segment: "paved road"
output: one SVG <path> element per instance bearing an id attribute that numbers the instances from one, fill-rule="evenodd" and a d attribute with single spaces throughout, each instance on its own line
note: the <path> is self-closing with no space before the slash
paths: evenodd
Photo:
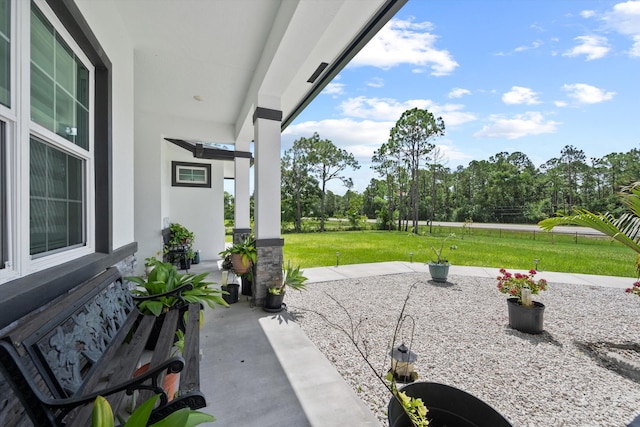
<path id="1" fill-rule="evenodd" d="M 477 223 L 475 222 L 468 226 L 472 229 L 497 229 L 517 231 L 540 232 L 545 232 L 536 224 L 512 224 L 490 223 Z M 599 231 L 587 227 L 573 226 L 558 226 L 553 229 L 553 233 L 566 234 L 590 235 L 599 236 L 605 235 Z M 432 225 L 437 225 L 445 227 L 463 227 L 464 223 L 460 222 L 448 222 L 434 221 Z M 419 226 L 428 226 L 428 221 L 421 221 L 419 221 Z M 367 222 L 371 223 L 375 223 L 377 219 L 368 219 Z M 328 218 L 332 220 L 338 220 L 335 218 Z"/>
<path id="2" fill-rule="evenodd" d="M 472 230 L 473 228 L 494 229 L 498 229 L 518 231 L 535 231 L 544 232 L 537 224 L 508 224 L 486 223 L 473 223 L 469 226 Z M 553 233 L 586 235 L 603 235 L 603 233 L 587 227 L 571 226 L 558 226 L 553 229 Z M 433 224 L 436 225 L 452 227 L 461 227 L 465 224 L 461 222 L 444 222 L 434 221 Z M 427 225 L 427 221 L 419 221 L 420 225 Z"/>

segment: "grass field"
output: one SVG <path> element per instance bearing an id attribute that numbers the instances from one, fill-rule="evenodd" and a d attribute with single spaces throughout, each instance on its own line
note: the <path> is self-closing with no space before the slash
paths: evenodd
<path id="1" fill-rule="evenodd" d="M 406 232 L 386 231 L 350 231 L 317 233 L 285 234 L 284 259 L 304 268 L 336 265 L 336 252 L 339 252 L 339 265 L 393 261 L 410 261 L 423 263 L 431 260 L 432 254 L 430 247 L 439 243 L 439 239 L 454 231 L 456 238 L 447 241 L 458 246 L 448 258 L 452 264 L 469 266 L 502 267 L 514 269 L 529 269 L 535 267 L 535 259 L 539 260 L 538 270 L 631 277 L 636 277 L 635 266 L 636 253 L 611 239 L 557 234 L 474 229 L 469 233 L 461 234 L 462 229 L 448 229 L 444 227 L 436 227 L 432 235 L 427 234 L 418 236 Z"/>

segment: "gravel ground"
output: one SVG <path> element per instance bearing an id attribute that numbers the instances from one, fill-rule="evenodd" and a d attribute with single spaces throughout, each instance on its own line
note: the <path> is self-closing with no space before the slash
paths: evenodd
<path id="1" fill-rule="evenodd" d="M 543 335 L 529 335 L 508 328 L 507 298 L 496 289 L 496 280 L 473 277 L 451 276 L 446 284 L 437 284 L 421 273 L 395 275 L 310 284 L 305 292 L 287 292 L 288 312 L 294 316 L 304 331 L 378 417 L 382 425 L 387 425 L 386 412 L 389 395 L 344 333 L 329 325 L 317 312 L 331 321 L 349 328 L 351 318 L 359 327 L 360 336 L 368 349 L 369 359 L 379 372 L 386 372 L 390 365 L 388 355 L 396 322 L 410 287 L 414 285 L 405 312 L 416 321 L 412 340 L 410 321 L 405 322 L 401 339 L 418 355 L 416 369 L 422 381 L 438 382 L 459 388 L 487 402 L 516 426 L 625 426 L 640 414 L 640 384 L 603 366 L 587 353 L 582 344 L 595 342 L 640 343 L 640 299 L 619 289 L 550 283 L 550 290 L 533 297 L 546 305 Z M 351 315 L 346 314 L 328 295 L 334 296 Z"/>

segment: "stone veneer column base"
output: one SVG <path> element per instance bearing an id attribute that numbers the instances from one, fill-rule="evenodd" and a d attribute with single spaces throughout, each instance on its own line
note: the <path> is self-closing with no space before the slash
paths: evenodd
<path id="1" fill-rule="evenodd" d="M 278 286 L 282 283 L 283 277 L 282 266 L 283 268 L 283 253 L 284 239 L 262 239 L 256 241 L 257 255 L 257 263 L 254 269 L 253 295 L 254 299 L 254 305 L 264 307 L 268 287 Z"/>
<path id="2" fill-rule="evenodd" d="M 252 234 L 252 232 L 251 228 L 234 228 L 233 231 L 233 242 L 234 244 L 241 243 L 248 237 Z"/>

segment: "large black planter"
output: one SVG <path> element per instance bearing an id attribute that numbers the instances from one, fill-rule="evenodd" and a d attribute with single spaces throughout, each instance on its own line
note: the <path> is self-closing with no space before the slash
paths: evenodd
<path id="1" fill-rule="evenodd" d="M 481 400 L 470 394 L 456 388 L 442 384 L 427 382 L 416 382 L 405 386 L 400 389 L 409 396 L 421 398 L 428 409 L 427 419 L 430 420 L 429 427 L 512 427 L 509 422 L 493 408 Z M 397 400 L 393 397 L 388 404 L 388 418 L 390 427 L 411 427 L 412 423 Z"/>
<path id="2" fill-rule="evenodd" d="M 518 303 L 518 298 L 507 298 L 508 307 L 509 323 L 510 327 L 519 331 L 531 334 L 538 334 L 543 332 L 543 317 L 545 306 L 541 302 L 533 301 L 534 307 L 525 307 Z"/>
<path id="3" fill-rule="evenodd" d="M 247 275 L 241 277 L 242 283 L 241 291 L 242 295 L 248 296 L 252 296 L 252 280 L 251 280 L 245 276 Z"/>
<path id="4" fill-rule="evenodd" d="M 223 299 L 229 304 L 232 304 L 238 302 L 239 296 L 239 291 L 240 285 L 236 283 L 231 283 L 226 286 L 227 287 L 221 288 L 229 293 L 227 294 L 229 295 L 223 295 Z"/>
<path id="5" fill-rule="evenodd" d="M 283 299 L 284 301 L 284 291 L 281 295 L 277 295 L 267 292 L 265 303 L 263 309 L 268 312 L 278 312 L 284 309 Z"/>

